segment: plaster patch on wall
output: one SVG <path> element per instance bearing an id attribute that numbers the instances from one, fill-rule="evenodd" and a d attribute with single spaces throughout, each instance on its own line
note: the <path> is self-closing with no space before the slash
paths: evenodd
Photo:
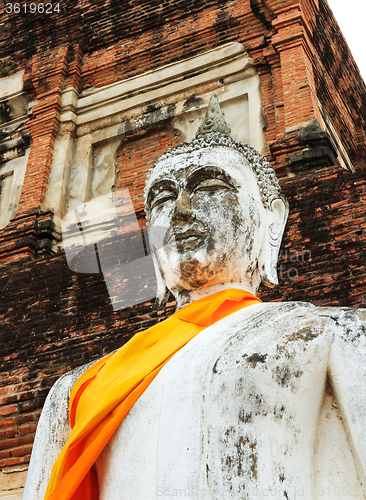
<path id="1" fill-rule="evenodd" d="M 350 172 L 355 172 L 355 168 L 352 162 L 343 145 L 341 140 L 332 123 L 319 100 L 318 99 L 318 104 L 323 121 L 322 126 L 323 124 L 323 129 L 327 131 L 332 139 L 337 150 L 338 156 L 338 160 L 341 166 L 346 169 L 352 171 Z"/>
<path id="2" fill-rule="evenodd" d="M 11 469 L 0 471 L 0 500 L 21 500 L 23 493 L 23 489 L 27 475 L 28 467 L 25 465 Z"/>
<path id="3" fill-rule="evenodd" d="M 16 214 L 24 179 L 27 162 L 30 150 L 29 147 L 31 139 L 28 130 L 24 129 L 24 125 L 28 120 L 28 101 L 26 93 L 23 90 L 23 82 L 24 70 L 13 75 L 0 79 L 0 229 L 4 228 Z"/>
<path id="4" fill-rule="evenodd" d="M 110 141 L 106 144 L 96 145 L 93 152 L 93 166 L 90 178 L 90 186 L 89 195 L 90 199 L 110 193 L 115 186 L 116 182 L 116 167 L 115 169 L 117 151 L 123 139 L 117 137 L 114 140 Z"/>
<path id="5" fill-rule="evenodd" d="M 24 156 L 12 160 L 0 165 L 0 229 L 4 228 L 15 215 L 17 210 L 24 179 L 28 157 L 30 152 L 30 148 L 28 148 Z"/>
<path id="6" fill-rule="evenodd" d="M 5 97 L 10 96 L 19 92 L 23 89 L 23 82 L 24 70 L 23 70 L 16 73 L 6 77 L 0 78 L 0 99 Z"/>

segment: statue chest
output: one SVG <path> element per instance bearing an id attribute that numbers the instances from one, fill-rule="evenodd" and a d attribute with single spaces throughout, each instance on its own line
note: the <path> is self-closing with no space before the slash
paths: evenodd
<path id="1" fill-rule="evenodd" d="M 321 326 L 285 316 L 274 321 L 270 319 L 271 309 L 262 304 L 255 307 L 264 313 L 253 317 L 253 307 L 238 312 L 203 331 L 172 358 L 133 407 L 97 461 L 98 475 L 102 500 L 141 498 L 145 500 L 178 496 L 197 498 L 251 498 L 255 490 L 287 488 L 289 498 L 295 498 L 289 491 L 312 483 L 314 453 L 319 416 L 324 399 L 329 342 Z"/>

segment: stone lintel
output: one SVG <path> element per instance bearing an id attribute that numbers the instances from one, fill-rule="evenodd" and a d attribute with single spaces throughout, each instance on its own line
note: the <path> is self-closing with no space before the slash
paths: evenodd
<path id="1" fill-rule="evenodd" d="M 252 74 L 251 69 L 254 63 L 241 44 L 236 42 L 227 44 L 217 49 L 211 50 L 197 57 L 193 57 L 177 63 L 173 63 L 121 82 L 115 83 L 88 93 L 77 100 L 76 92 L 69 88 L 62 94 L 61 121 L 74 121 L 78 128 L 82 127 L 82 135 L 90 132 L 90 123 L 108 118 L 114 115 L 123 113 L 134 108 L 151 105 L 155 101 L 160 101 L 170 95 L 185 91 L 189 88 L 196 87 L 205 83 L 239 73 L 241 78 L 249 78 Z M 102 120 L 96 128 L 104 128 Z M 248 74 L 244 73 L 248 70 Z"/>

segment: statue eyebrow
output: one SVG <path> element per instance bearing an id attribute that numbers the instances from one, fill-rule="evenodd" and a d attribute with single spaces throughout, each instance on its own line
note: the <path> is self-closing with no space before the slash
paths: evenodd
<path id="1" fill-rule="evenodd" d="M 187 188 L 191 189 L 198 183 L 211 178 L 223 180 L 235 188 L 239 187 L 237 182 L 224 170 L 219 167 L 215 166 L 203 166 L 193 171 L 188 177 L 187 182 Z"/>

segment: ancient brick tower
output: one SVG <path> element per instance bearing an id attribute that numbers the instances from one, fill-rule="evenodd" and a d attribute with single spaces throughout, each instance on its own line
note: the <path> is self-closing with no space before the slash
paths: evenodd
<path id="1" fill-rule="evenodd" d="M 116 190 L 128 187 L 138 219 L 143 219 L 142 191 L 146 172 L 156 157 L 169 147 L 193 137 L 213 90 L 218 95 L 234 138 L 250 144 L 267 157 L 277 171 L 291 207 L 279 270 L 281 283 L 277 291 L 262 290 L 264 300 L 307 300 L 319 305 L 366 306 L 365 235 L 364 205 L 366 198 L 366 88 L 326 0 L 178 0 L 174 2 L 99 0 L 64 0 L 59 3 L 29 5 L 13 4 L 1 13 L 0 58 L 0 324 L 2 351 L 0 378 L 0 498 L 15 499 L 21 496 L 39 414 L 50 387 L 63 372 L 96 358 L 124 343 L 132 334 L 156 322 L 159 314 L 151 312 L 151 301 L 123 310 L 113 310 L 102 273 L 74 273 L 67 265 L 61 239 L 61 218 L 79 205 Z"/>

